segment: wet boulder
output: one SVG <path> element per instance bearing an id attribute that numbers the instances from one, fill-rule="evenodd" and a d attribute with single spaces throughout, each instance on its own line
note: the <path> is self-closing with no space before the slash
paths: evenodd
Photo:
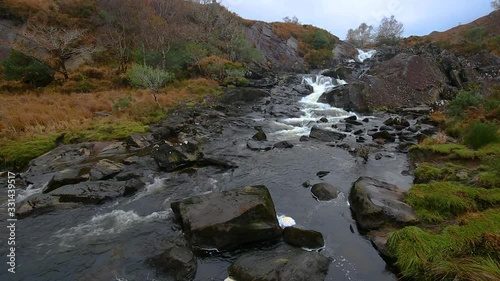
<path id="1" fill-rule="evenodd" d="M 386 140 L 384 141 L 394 142 L 396 139 L 397 138 L 386 130 L 383 130 L 372 134 L 369 135 L 375 140 L 378 139 Z"/>
<path id="2" fill-rule="evenodd" d="M 293 144 L 287 141 L 282 141 L 280 142 L 276 143 L 272 146 L 274 147 L 272 148 L 283 149 L 293 148 L 294 146 Z"/>
<path id="3" fill-rule="evenodd" d="M 346 134 L 341 133 L 328 130 L 319 128 L 320 127 L 314 126 L 313 126 L 310 133 L 309 138 L 310 138 L 325 142 L 329 142 L 338 141 L 344 139 L 346 136 Z"/>
<path id="4" fill-rule="evenodd" d="M 251 138 L 258 141 L 266 141 L 267 139 L 267 135 L 261 130 L 260 130 Z"/>
<path id="5" fill-rule="evenodd" d="M 175 145 L 169 142 L 165 142 L 165 143 L 161 145 L 154 148 L 152 152 L 153 157 L 159 167 L 168 172 L 188 167 L 194 164 L 204 156 L 198 151 L 198 147 L 194 144 L 189 142 L 177 144 Z"/>
<path id="6" fill-rule="evenodd" d="M 269 142 L 265 141 L 261 141 L 249 140 L 247 143 L 247 148 L 254 151 L 267 151 L 272 149 L 273 147 L 273 145 Z"/>
<path id="7" fill-rule="evenodd" d="M 305 95 L 304 96 L 311 94 L 313 91 L 310 87 L 306 87 L 306 85 L 297 85 L 292 88 L 293 90 L 301 95 Z"/>
<path id="8" fill-rule="evenodd" d="M 326 201 L 334 199 L 338 197 L 339 191 L 337 188 L 327 183 L 317 183 L 319 184 L 314 184 L 311 189 L 311 191 L 315 198 L 316 198 L 320 201 Z"/>
<path id="9" fill-rule="evenodd" d="M 76 184 L 85 181 L 89 179 L 89 175 L 81 172 L 83 168 L 80 167 L 76 168 L 70 168 L 66 169 L 56 172 L 44 188 L 43 187 L 42 193 L 48 193 L 62 186 L 67 185 Z"/>
<path id="10" fill-rule="evenodd" d="M 238 88 L 232 89 L 228 88 L 225 92 L 223 97 L 221 101 L 226 104 L 245 103 L 254 103 L 263 98 L 271 96 L 270 95 L 269 91 L 264 90 L 255 88 Z"/>
<path id="11" fill-rule="evenodd" d="M 52 211 L 56 209 L 61 209 L 74 207 L 80 204 L 68 203 L 60 203 L 58 197 L 46 194 L 36 194 L 31 196 L 19 203 L 16 212 L 16 217 L 20 219 L 27 217 L 35 213 L 43 213 Z"/>
<path id="12" fill-rule="evenodd" d="M 349 196 L 349 202 L 353 213 L 360 228 L 368 230 L 378 229 L 387 224 L 401 226 L 415 224 L 418 220 L 411 207 L 404 202 L 405 193 L 395 185 L 379 181 L 375 179 L 367 177 L 360 177 L 357 181 L 353 183 Z"/>
<path id="13" fill-rule="evenodd" d="M 307 230 L 294 227 L 286 227 L 283 231 L 283 235 L 284 241 L 293 246 L 306 248 L 307 249 L 318 249 L 324 247 L 324 240 L 322 234 L 319 232 L 311 230 Z"/>
<path id="14" fill-rule="evenodd" d="M 117 174 L 121 172 L 125 167 L 123 164 L 115 162 L 111 160 L 107 159 L 102 159 L 93 166 L 90 172 L 90 178 L 92 181 L 105 180 L 109 179 L 113 177 Z"/>
<path id="15" fill-rule="evenodd" d="M 139 134 L 134 134 L 130 136 L 125 140 L 125 144 L 127 148 L 144 148 L 149 146 L 154 142 L 154 138 L 152 134 L 151 134 L 137 133 Z"/>
<path id="16" fill-rule="evenodd" d="M 281 236 L 281 230 L 279 225 L 271 196 L 266 186 L 247 186 L 222 192 L 216 192 L 204 195 L 196 196 L 172 203 L 171 207 L 182 227 L 192 247 L 202 249 L 233 250 L 244 244 L 277 239 Z"/>
<path id="17" fill-rule="evenodd" d="M 311 281 L 321 281 L 325 280 L 332 259 L 324 256 L 317 252 L 311 252 L 305 251 L 299 248 L 292 247 L 285 244 L 274 249 L 270 249 L 266 251 L 249 252 L 239 257 L 235 261 L 228 269 L 229 276 L 239 281 L 252 281 L 256 280 L 263 281 L 288 281 L 295 280 L 300 281 L 304 280 Z"/>
<path id="18" fill-rule="evenodd" d="M 126 194 L 130 194 L 130 189 L 129 184 L 134 184 L 132 188 L 136 188 L 136 182 L 134 181 L 121 182 L 103 181 L 89 181 L 71 185 L 66 185 L 48 193 L 50 195 L 59 197 L 59 202 L 69 202 L 89 204 L 97 204 L 109 199 L 115 198 Z"/>
<path id="19" fill-rule="evenodd" d="M 409 127 L 410 125 L 409 121 L 402 117 L 392 117 L 384 121 L 384 124 L 387 126 L 400 126 L 404 128 Z"/>
<path id="20" fill-rule="evenodd" d="M 154 257 L 147 259 L 146 263 L 151 266 L 156 268 L 157 271 L 168 275 L 179 281 L 186 281 L 194 279 L 197 269 L 197 261 L 192 251 L 188 246 L 181 242 L 171 243 L 164 252 Z"/>

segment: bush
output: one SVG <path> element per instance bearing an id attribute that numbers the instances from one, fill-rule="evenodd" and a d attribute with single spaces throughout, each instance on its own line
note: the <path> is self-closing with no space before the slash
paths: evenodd
<path id="1" fill-rule="evenodd" d="M 305 60 L 308 64 L 310 68 L 321 68 L 325 66 L 332 58 L 333 60 L 333 54 L 332 50 L 328 49 L 323 49 L 321 50 L 313 50 L 305 56 Z"/>
<path id="2" fill-rule="evenodd" d="M 477 95 L 474 90 L 463 90 L 459 92 L 454 100 L 450 101 L 447 107 L 447 113 L 453 116 L 463 117 L 466 109 L 470 107 L 476 107 L 480 105 L 482 101 L 481 97 Z"/>
<path id="3" fill-rule="evenodd" d="M 472 122 L 467 128 L 465 137 L 464 142 L 469 146 L 475 149 L 480 148 L 488 144 L 499 141 L 498 130 L 498 125 L 493 122 Z"/>
<path id="4" fill-rule="evenodd" d="M 210 56 L 200 60 L 199 65 L 201 74 L 208 78 L 219 81 L 223 81 L 226 77 L 243 76 L 246 72 L 246 67 L 242 64 L 238 63 L 216 56 Z"/>
<path id="5" fill-rule="evenodd" d="M 132 102 L 132 97 L 130 93 L 128 93 L 128 94 L 120 98 L 115 102 L 113 104 L 113 111 L 115 112 L 127 109 L 128 108 L 129 108 Z"/>
<path id="6" fill-rule="evenodd" d="M 132 86 L 137 87 L 150 89 L 154 92 L 158 91 L 162 87 L 173 80 L 175 76 L 171 73 L 160 69 L 156 69 L 148 66 L 136 65 L 138 64 L 132 66 L 132 67 L 128 73 L 128 78 Z"/>
<path id="7" fill-rule="evenodd" d="M 474 27 L 476 28 L 472 28 L 466 31 L 464 35 L 467 40 L 476 43 L 482 41 L 488 34 L 488 30 L 484 27 Z"/>
<path id="8" fill-rule="evenodd" d="M 6 60 L 2 62 L 4 76 L 6 80 L 17 80 L 38 87 L 42 87 L 46 86 L 51 83 L 54 79 L 54 70 L 49 66 L 44 63 L 39 61 L 16 50 L 12 50 L 9 56 Z"/>

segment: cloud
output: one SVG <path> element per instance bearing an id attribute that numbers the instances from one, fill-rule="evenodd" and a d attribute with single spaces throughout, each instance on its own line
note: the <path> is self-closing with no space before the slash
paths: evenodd
<path id="1" fill-rule="evenodd" d="M 222 4 L 234 12 L 245 18 L 270 22 L 281 21 L 286 16 L 296 16 L 304 24 L 311 24 L 326 29 L 343 39 L 349 28 L 356 28 L 363 22 L 376 26 L 383 17 L 393 15 L 405 25 L 405 36 L 414 35 L 426 35 L 435 30 L 442 31 L 453 27 L 461 23 L 467 23 L 487 14 L 492 11 L 489 0 L 443 0 L 439 1 L 431 0 L 337 0 L 318 0 L 314 1 L 292 0 L 255 0 L 251 1 L 237 0 L 222 0 Z"/>

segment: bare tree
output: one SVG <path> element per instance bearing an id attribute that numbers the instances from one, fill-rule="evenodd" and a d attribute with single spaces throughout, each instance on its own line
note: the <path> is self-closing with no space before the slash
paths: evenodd
<path id="1" fill-rule="evenodd" d="M 366 44 L 371 42 L 373 36 L 372 31 L 373 33 L 373 27 L 366 24 L 367 23 L 362 23 L 357 29 L 353 30 L 354 29 L 349 29 L 346 37 L 346 41 L 360 48 L 364 47 Z"/>
<path id="2" fill-rule="evenodd" d="M 491 2 L 491 7 L 495 10 L 496 10 L 500 9 L 500 0 L 494 0 L 492 1 Z"/>
<path id="3" fill-rule="evenodd" d="M 404 31 L 403 24 L 397 21 L 394 16 L 389 17 L 391 18 L 384 17 L 381 22 L 376 32 L 375 39 L 376 43 L 380 45 L 381 44 L 388 44 L 390 45 L 397 44 L 401 38 Z"/>
<path id="4" fill-rule="evenodd" d="M 39 26 L 31 25 L 25 33 L 24 36 L 29 41 L 20 43 L 19 47 L 24 51 L 36 58 L 47 63 L 52 66 L 54 70 L 63 74 L 65 80 L 68 79 L 68 72 L 66 66 L 66 62 L 74 58 L 91 54 L 97 50 L 94 46 L 88 45 L 84 45 L 82 42 L 87 31 L 83 29 L 66 29 L 49 26 Z"/>
<path id="5" fill-rule="evenodd" d="M 298 18 L 295 15 L 291 18 L 287 16 L 283 18 L 283 22 L 287 23 L 291 23 L 300 25 L 301 24 Z"/>

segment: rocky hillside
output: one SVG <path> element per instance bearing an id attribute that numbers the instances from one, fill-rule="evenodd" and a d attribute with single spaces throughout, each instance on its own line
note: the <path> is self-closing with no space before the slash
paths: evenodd
<path id="1" fill-rule="evenodd" d="M 449 50 L 466 54 L 473 54 L 481 51 L 486 50 L 500 56 L 500 11 L 496 10 L 487 15 L 467 24 L 462 24 L 443 32 L 434 31 L 428 35 L 420 37 L 416 36 L 412 36 L 404 40 L 403 44 L 412 46 L 424 43 L 436 43 Z"/>

